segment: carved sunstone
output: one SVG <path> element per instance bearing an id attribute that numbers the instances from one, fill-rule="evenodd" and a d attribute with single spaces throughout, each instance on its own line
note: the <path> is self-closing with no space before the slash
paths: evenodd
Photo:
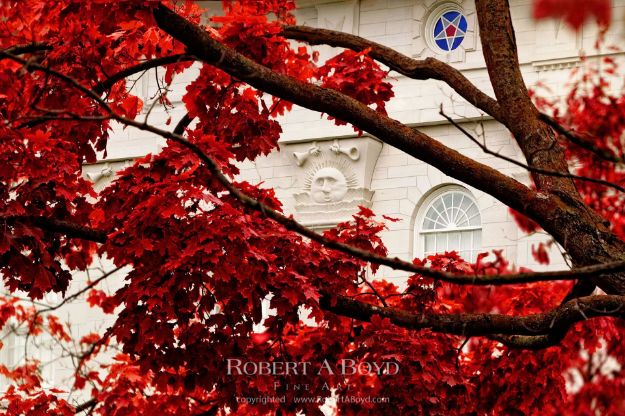
<path id="1" fill-rule="evenodd" d="M 296 173 L 296 189 L 294 195 L 297 218 L 308 225 L 327 226 L 334 225 L 339 222 L 350 220 L 352 215 L 358 211 L 358 206 L 371 206 L 373 192 L 369 189 L 373 170 L 382 146 L 380 142 L 370 137 L 337 139 L 331 141 L 312 141 L 292 143 L 285 146 L 291 155 Z"/>

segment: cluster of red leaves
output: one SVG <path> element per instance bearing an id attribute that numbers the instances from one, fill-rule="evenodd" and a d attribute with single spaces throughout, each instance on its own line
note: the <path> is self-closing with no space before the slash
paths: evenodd
<path id="1" fill-rule="evenodd" d="M 391 84 L 386 80 L 388 72 L 383 70 L 368 54 L 369 50 L 366 49 L 360 52 L 346 50 L 326 61 L 324 65 L 319 68 L 317 75 L 323 87 L 336 90 L 357 100 L 366 105 L 373 105 L 377 111 L 386 114 L 385 105 L 394 95 Z M 348 124 L 340 120 L 334 120 L 337 125 Z M 356 128 L 357 132 L 362 133 Z"/>
<path id="2" fill-rule="evenodd" d="M 282 0 L 262 1 L 251 0 L 247 1 L 230 1 L 224 2 L 225 10 L 224 16 L 215 16 L 210 20 L 221 25 L 217 34 L 222 41 L 230 47 L 279 73 L 304 81 L 311 79 L 315 75 L 316 67 L 307 48 L 301 47 L 294 49 L 288 40 L 280 35 L 283 24 L 295 24 L 295 19 L 291 12 L 295 9 L 295 2 L 291 0 Z M 264 111 L 269 113 L 273 116 L 280 115 L 292 108 L 292 103 L 270 96 L 271 105 L 267 106 L 264 100 L 259 101 Z M 263 92 L 257 92 L 258 97 L 263 97 Z M 275 19 L 267 19 L 270 15 Z"/>
<path id="3" fill-rule="evenodd" d="M 611 0 L 586 0 L 582 1 L 574 0 L 534 0 L 534 16 L 536 19 L 549 18 L 562 18 L 575 29 L 579 29 L 587 19 L 594 17 L 600 25 L 605 26 L 609 25 L 612 11 L 612 4 Z"/>
<path id="4" fill-rule="evenodd" d="M 266 107 L 256 91 L 233 80 L 226 74 L 209 66 L 203 66 L 197 79 L 190 84 L 183 99 L 190 116 L 198 119 L 198 126 L 188 134 L 204 141 L 212 140 L 206 151 L 212 158 L 223 163 L 228 173 L 237 173 L 237 168 L 228 161 L 234 159 L 240 161 L 246 159 L 253 160 L 260 155 L 267 154 L 277 147 L 277 143 L 282 130 L 280 124 L 275 120 L 270 118 L 272 111 Z"/>
<path id="5" fill-rule="evenodd" d="M 0 375 L 4 382 L 10 383 L 0 394 L 0 402 L 8 415 L 71 415 L 75 414 L 75 409 L 65 399 L 65 391 L 54 388 L 44 388 L 44 382 L 41 373 L 43 363 L 29 356 L 26 360 L 16 363 L 10 368 L 4 363 L 0 363 Z M 42 314 L 32 305 L 16 297 L 10 297 L 0 296 L 0 330 L 4 334 L 3 339 L 27 335 L 32 344 L 28 344 L 32 350 L 44 339 L 65 345 L 68 350 L 74 341 L 70 336 L 69 327 L 61 322 L 57 316 L 49 314 Z M 0 343 L 0 349 L 6 347 Z M 18 352 L 21 356 L 25 351 Z"/>
<path id="6" fill-rule="evenodd" d="M 26 396 L 17 392 L 14 386 L 10 386 L 2 398 L 7 401 L 6 411 L 8 415 L 50 416 L 71 416 L 75 415 L 75 408 L 57 395 L 62 392 L 54 389 L 48 393 L 42 390 Z"/>
<path id="7" fill-rule="evenodd" d="M 34 298 L 40 298 L 47 291 L 65 292 L 71 277 L 60 261 L 73 269 L 83 270 L 90 262 L 95 246 L 87 241 L 67 239 L 60 235 L 29 226 L 27 219 L 39 217 L 69 219 L 75 224 L 88 226 L 92 206 L 88 199 L 95 196 L 88 181 L 82 178 L 82 163 L 96 161 L 96 151 L 105 151 L 110 127 L 108 121 L 90 121 L 49 120 L 44 123 L 39 117 L 78 115 L 89 117 L 99 117 L 104 113 L 92 100 L 70 86 L 68 82 L 37 72 L 26 72 L 20 64 L 4 58 L 0 70 L 0 105 L 4 122 L 0 127 L 3 143 L 0 150 L 0 270 L 10 290 L 25 290 Z M 37 59 L 38 64 L 54 68 L 90 88 L 142 59 L 182 52 L 182 48 L 170 39 L 159 34 L 150 11 L 143 2 L 131 2 L 102 4 L 29 0 L 3 3 L 0 12 L 3 28 L 0 38 L 0 49 L 38 42 L 55 46 Z M 129 94 L 123 82 L 119 82 L 109 91 L 108 98 L 114 111 L 133 118 L 141 108 L 140 99 Z M 189 4 L 182 10 L 192 19 L 198 19 L 197 8 Z M 184 68 L 180 65 L 171 65 L 178 71 Z"/>

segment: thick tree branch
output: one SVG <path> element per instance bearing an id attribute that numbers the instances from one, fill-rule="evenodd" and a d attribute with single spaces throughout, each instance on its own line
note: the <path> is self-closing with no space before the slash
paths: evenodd
<path id="1" fill-rule="evenodd" d="M 504 0 L 476 0 L 476 7 L 480 29 L 480 36 L 487 68 L 495 94 L 502 111 L 503 123 L 513 134 L 529 165 L 536 168 L 569 174 L 568 163 L 551 127 L 540 118 L 540 113 L 532 103 L 520 69 L 514 32 L 508 1 Z M 584 203 L 571 178 L 533 173 L 534 182 L 539 191 L 546 196 L 556 197 L 562 201 L 564 210 L 554 215 L 543 213 L 538 220 L 534 219 L 562 245 L 577 266 L 625 259 L 625 243 L 612 233 L 604 220 Z M 625 294 L 625 275 L 611 275 L 594 282 L 608 293 Z"/>
<path id="2" fill-rule="evenodd" d="M 179 135 L 183 135 L 186 128 L 190 125 L 193 120 L 193 118 L 188 114 L 190 113 L 186 113 L 179 121 L 173 131 L 173 133 Z"/>
<path id="3" fill-rule="evenodd" d="M 530 166 L 545 169 L 557 170 L 563 173 L 568 173 L 568 166 L 562 150 L 558 145 L 551 131 L 539 118 L 539 112 L 532 103 L 520 69 L 514 32 L 507 0 L 477 0 L 476 5 L 481 32 L 480 34 L 487 68 L 495 94 L 503 112 L 503 123 L 514 135 Z M 560 190 L 576 196 L 575 188 L 571 179 L 550 177 L 534 174 L 534 180 L 539 190 Z"/>
<path id="4" fill-rule="evenodd" d="M 501 343 L 510 348 L 532 350 L 538 350 L 557 345 L 564 337 L 567 331 L 560 335 L 556 336 L 548 335 L 531 336 L 523 335 L 490 335 L 488 338 Z"/>
<path id="5" fill-rule="evenodd" d="M 348 297 L 324 295 L 319 301 L 322 308 L 340 315 L 363 321 L 370 321 L 373 316 L 377 315 L 383 318 L 387 318 L 396 325 L 404 328 L 417 330 L 422 329 L 429 329 L 436 332 L 465 336 L 486 336 L 497 334 L 498 340 L 506 341 L 505 335 L 537 337 L 561 332 L 565 334 L 572 325 L 578 322 L 597 317 L 610 317 L 625 318 L 625 297 L 612 295 L 599 295 L 580 298 L 568 302 L 548 312 L 523 316 L 479 313 L 443 314 L 428 313 L 416 314 L 389 307 L 381 307 L 358 301 Z"/>
<path id="6" fill-rule="evenodd" d="M 485 192 L 537 222 L 557 240 L 571 255 L 577 266 L 625 260 L 625 244 L 612 233 L 602 219 L 584 204 L 571 179 L 534 174 L 534 178 L 540 192 L 535 192 L 511 178 L 447 147 L 429 137 L 377 112 L 339 92 L 318 87 L 277 73 L 245 57 L 210 37 L 206 31 L 162 5 L 153 10 L 158 26 L 186 45 L 190 52 L 203 61 L 216 67 L 260 90 L 310 109 L 332 115 L 376 136 L 385 142 L 437 168 L 446 174 Z M 562 150 L 558 145 L 550 128 L 538 118 L 538 112 L 532 104 L 520 73 L 509 12 L 506 0 L 477 1 L 484 53 L 506 125 L 514 134 L 531 167 L 568 172 L 568 167 Z M 596 282 L 608 293 L 625 293 L 625 280 L 619 276 L 607 276 Z M 506 106 L 503 112 L 502 99 Z"/>
<path id="7" fill-rule="evenodd" d="M 12 216 L 8 217 L 0 217 L 0 222 L 10 224 L 14 222 L 21 222 L 27 224 L 33 225 L 44 230 L 65 235 L 70 238 L 77 238 L 95 242 L 98 243 L 104 243 L 107 239 L 107 234 L 103 231 L 94 229 L 74 223 L 68 221 L 38 216 Z"/>
<path id="8" fill-rule="evenodd" d="M 618 261 L 582 267 L 571 270 L 520 273 L 501 275 L 456 274 L 430 269 L 401 259 L 382 256 L 330 239 L 303 225 L 242 192 L 221 172 L 217 163 L 198 147 L 184 138 L 179 134 L 160 129 L 145 123 L 138 122 L 112 113 L 111 118 L 123 124 L 156 134 L 180 144 L 192 151 L 232 195 L 244 205 L 272 219 L 288 229 L 317 242 L 328 248 L 336 250 L 368 262 L 387 266 L 395 270 L 400 270 L 419 274 L 434 279 L 462 285 L 496 285 L 528 283 L 546 281 L 575 280 L 589 278 L 595 278 L 603 274 L 625 271 L 625 261 Z M 192 120 L 184 116 L 176 127 L 175 131 L 179 131 Z M 80 120 L 80 117 L 72 117 L 71 120 Z"/>
<path id="9" fill-rule="evenodd" d="M 368 49 L 371 57 L 397 72 L 410 78 L 419 80 L 432 79 L 443 81 L 452 88 L 461 96 L 471 104 L 498 120 L 501 118 L 499 105 L 496 100 L 487 95 L 474 85 L 458 70 L 441 61 L 434 58 L 428 58 L 421 60 L 416 60 L 385 46 L 358 36 L 338 31 L 304 26 L 284 26 L 282 35 L 290 39 L 302 41 L 312 45 L 326 45 L 360 51 Z"/>
<path id="10" fill-rule="evenodd" d="M 496 314 L 416 314 L 393 308 L 376 306 L 347 297 L 322 294 L 319 305 L 324 309 L 342 316 L 368 321 L 375 315 L 388 318 L 396 325 L 411 329 L 429 329 L 433 331 L 466 336 L 486 336 L 497 337 L 505 342 L 510 335 L 534 337 L 535 340 L 542 340 L 541 336 L 546 336 L 552 339 L 565 333 L 572 324 L 588 318 L 603 316 L 624 317 L 625 297 L 609 295 L 601 296 L 592 296 L 574 299 L 546 313 L 523 316 L 515 316 Z M 229 192 L 245 205 L 266 215 L 281 224 L 329 247 L 353 254 L 357 257 L 364 256 L 372 258 L 378 257 L 368 252 L 358 253 L 359 249 L 330 240 L 302 226 L 291 218 L 275 211 L 243 193 L 227 179 L 213 160 L 194 144 L 177 134 L 115 114 L 107 103 L 96 94 L 69 77 L 51 69 L 34 64 L 28 69 L 47 72 L 68 82 L 100 104 L 109 114 L 108 118 L 116 120 L 124 124 L 160 135 L 184 146 L 195 153 Z M 510 278 L 511 276 L 459 276 L 463 278 L 470 278 L 473 285 L 482 278 L 491 279 Z M 598 270 L 604 270 L 609 265 L 598 265 L 584 270 L 594 276 Z M 545 277 L 559 272 L 532 273 L 533 277 L 542 275 L 541 280 L 551 280 Z M 179 130 L 190 122 L 190 117 L 184 117 L 179 124 Z M 435 274 L 442 273 L 424 268 L 421 273 Z M 619 269 L 625 266 L 625 262 L 610 265 Z M 15 61 L 25 63 L 21 58 L 10 56 Z M 561 272 L 579 275 L 578 270 Z M 399 260 L 382 258 L 378 262 Z M 520 338 L 514 338 L 516 343 L 521 345 Z"/>
<path id="11" fill-rule="evenodd" d="M 400 259 L 381 256 L 328 238 L 304 226 L 292 218 L 288 217 L 240 191 L 221 171 L 217 163 L 196 145 L 180 135 L 193 119 L 186 113 L 172 132 L 155 127 L 144 122 L 139 122 L 116 114 L 106 102 L 94 92 L 70 77 L 52 69 L 35 64 L 30 64 L 28 69 L 44 72 L 64 80 L 98 103 L 109 114 L 99 119 L 113 119 L 125 125 L 153 133 L 178 143 L 192 151 L 232 195 L 249 208 L 254 209 L 284 226 L 329 248 L 343 252 L 365 261 L 387 266 L 396 269 L 420 274 L 435 279 L 457 284 L 488 285 L 527 283 L 541 281 L 581 279 L 587 277 L 596 277 L 601 274 L 625 270 L 625 261 L 618 261 L 570 270 L 502 275 L 459 275 L 423 267 Z M 84 229 L 86 238 L 93 234 L 93 238 L 99 238 L 105 241 L 107 236 L 100 231 Z M 8 56 L 15 61 L 26 65 L 26 61 L 13 55 Z M 65 224 L 70 232 L 79 227 L 69 224 Z M 83 119 L 74 113 L 69 119 L 76 120 Z M 93 121 L 90 115 L 86 120 Z"/>
<path id="12" fill-rule="evenodd" d="M 288 229 L 319 243 L 328 248 L 337 250 L 362 260 L 390 267 L 394 269 L 417 273 L 427 277 L 456 284 L 479 285 L 494 285 L 559 280 L 569 280 L 587 277 L 595 277 L 599 274 L 625 270 L 625 261 L 596 265 L 573 270 L 533 273 L 524 273 L 505 275 L 461 275 L 449 273 L 420 266 L 404 260 L 382 256 L 330 239 L 303 225 L 242 192 L 221 171 L 218 164 L 195 144 L 187 140 L 179 134 L 160 129 L 151 125 L 126 118 L 111 112 L 111 117 L 123 124 L 156 134 L 164 138 L 169 139 L 191 150 L 230 193 L 245 206 L 259 212 L 275 221 Z M 190 122 L 185 115 L 178 124 L 175 130 L 181 130 L 177 127 Z"/>
<path id="13" fill-rule="evenodd" d="M 95 399 L 91 399 L 79 405 L 74 408 L 74 412 L 77 414 L 82 412 L 85 411 L 93 409 L 98 403 Z"/>
<path id="14" fill-rule="evenodd" d="M 37 52 L 53 50 L 51 46 L 45 43 L 37 42 L 33 43 L 26 44 L 20 45 L 15 45 L 2 50 L 2 52 L 6 52 L 10 54 L 18 55 Z"/>

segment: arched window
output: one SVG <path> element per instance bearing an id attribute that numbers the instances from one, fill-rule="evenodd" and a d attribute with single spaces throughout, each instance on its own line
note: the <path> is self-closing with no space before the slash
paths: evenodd
<path id="1" fill-rule="evenodd" d="M 437 253 L 443 253 L 447 251 L 456 251 L 464 259 L 468 261 L 474 261 L 481 248 L 481 218 L 479 209 L 473 197 L 464 188 L 457 186 L 449 186 L 434 192 L 425 202 L 420 220 L 417 224 L 419 232 L 417 243 L 421 250 L 420 254 L 424 257 Z"/>

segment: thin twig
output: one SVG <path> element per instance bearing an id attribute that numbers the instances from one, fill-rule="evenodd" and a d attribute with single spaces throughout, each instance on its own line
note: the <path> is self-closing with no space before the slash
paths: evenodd
<path id="1" fill-rule="evenodd" d="M 566 138 L 573 143 L 578 146 L 593 153 L 598 157 L 606 161 L 621 164 L 625 163 L 625 159 L 614 154 L 604 149 L 602 149 L 594 145 L 586 139 L 582 138 L 579 134 L 568 129 L 562 125 L 554 118 L 544 113 L 539 114 L 540 119 L 550 126 L 555 131 Z"/>
<path id="2" fill-rule="evenodd" d="M 617 184 L 605 180 L 583 176 L 557 171 L 538 168 L 528 165 L 512 158 L 491 150 L 487 146 L 481 142 L 454 120 L 444 112 L 441 105 L 439 114 L 449 121 L 454 126 L 486 153 L 537 174 L 556 177 L 574 179 L 598 184 L 625 192 L 625 188 Z"/>
<path id="3" fill-rule="evenodd" d="M 123 267 L 117 267 L 112 270 L 104 274 L 90 283 L 84 288 L 78 291 L 67 297 L 60 303 L 54 306 L 43 309 L 37 311 L 37 314 L 48 312 L 58 309 L 72 300 L 80 296 L 89 290 L 97 285 L 102 281 L 106 279 L 121 269 Z"/>
<path id="4" fill-rule="evenodd" d="M 93 87 L 95 92 L 100 94 L 110 88 L 116 83 L 126 78 L 131 75 L 151 69 L 160 66 L 184 62 L 194 61 L 196 58 L 188 54 L 176 54 L 178 55 L 173 55 L 149 60 L 127 68 L 116 73 Z"/>

